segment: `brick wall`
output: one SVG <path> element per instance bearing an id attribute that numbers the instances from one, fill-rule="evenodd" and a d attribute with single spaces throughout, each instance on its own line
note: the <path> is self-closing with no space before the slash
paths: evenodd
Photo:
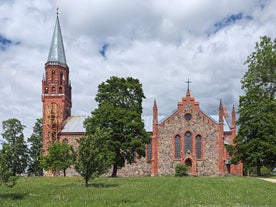
<path id="1" fill-rule="evenodd" d="M 184 139 L 184 134 L 188 131 L 192 133 L 193 149 L 190 156 L 193 162 L 196 167 L 193 174 L 200 175 L 213 175 L 218 174 L 218 128 L 216 124 L 202 113 L 198 112 L 195 113 L 192 107 L 187 107 L 187 109 L 177 112 L 159 125 L 158 131 L 159 137 L 158 159 L 159 163 L 159 174 L 166 175 L 173 174 L 176 163 L 180 162 L 184 163 L 185 158 L 188 156 L 184 154 L 183 144 L 181 147 L 181 159 L 179 160 L 174 159 L 173 146 L 173 140 L 176 134 L 180 135 L 181 139 Z M 199 134 L 202 138 L 202 159 L 196 159 L 195 138 Z M 189 121 L 185 120 L 185 114 L 189 112 L 192 116 L 192 119 Z"/>

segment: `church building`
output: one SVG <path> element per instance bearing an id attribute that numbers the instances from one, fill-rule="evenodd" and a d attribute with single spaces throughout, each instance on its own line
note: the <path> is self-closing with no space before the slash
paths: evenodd
<path id="1" fill-rule="evenodd" d="M 171 175 L 175 173 L 174 169 L 177 163 L 182 163 L 190 166 L 189 175 L 200 176 L 242 175 L 242 163 L 235 165 L 231 164 L 229 155 L 226 150 L 226 145 L 233 144 L 233 140 L 236 134 L 236 113 L 233 106 L 230 118 L 225 106 L 223 106 L 222 101 L 218 101 L 218 115 L 208 115 L 200 106 L 200 104 L 191 94 L 188 80 L 188 88 L 186 94 L 177 104 L 177 108 L 173 113 L 166 116 L 158 114 L 158 108 L 155 100 L 153 104 L 153 113 L 149 116 L 145 115 L 142 117 L 144 121 L 146 130 L 152 135 L 151 143 L 147 144 L 146 149 L 146 157 L 137 160 L 131 165 L 127 164 L 124 168 L 118 170 L 118 176 L 148 176 Z M 54 142 L 58 141 L 67 143 L 77 148 L 78 144 L 77 140 L 81 137 L 85 135 L 85 129 L 83 123 L 86 117 L 82 116 L 71 116 L 72 100 L 72 89 L 69 77 L 69 68 L 66 62 L 65 52 L 63 42 L 59 19 L 57 15 L 54 31 L 42 81 L 43 130 L 43 154 L 47 155 L 49 146 Z M 75 175 L 74 169 L 68 169 L 68 174 Z"/>

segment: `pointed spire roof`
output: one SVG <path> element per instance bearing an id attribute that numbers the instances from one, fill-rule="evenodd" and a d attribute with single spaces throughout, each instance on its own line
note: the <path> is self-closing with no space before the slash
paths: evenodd
<path id="1" fill-rule="evenodd" d="M 50 48 L 47 62 L 56 62 L 63 65 L 66 65 L 66 60 L 64 48 L 62 36 L 59 20 L 58 15 L 58 11 L 54 30 L 53 34 Z"/>

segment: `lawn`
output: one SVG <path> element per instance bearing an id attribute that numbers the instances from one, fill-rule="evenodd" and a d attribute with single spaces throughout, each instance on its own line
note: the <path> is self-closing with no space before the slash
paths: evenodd
<path id="1" fill-rule="evenodd" d="M 99 207 L 104 206 L 147 206 L 165 207 L 188 206 L 259 206 L 276 206 L 276 184 L 254 178 L 242 177 L 160 177 L 126 178 L 96 178 L 89 187 L 85 187 L 83 179 L 79 177 L 22 177 L 17 181 L 17 185 L 13 188 L 7 188 L 0 185 L 0 206 L 6 207 L 13 206 L 17 207 L 22 206 L 40 207 L 49 206 L 53 207 L 66 206 L 82 207 L 91 206 Z"/>

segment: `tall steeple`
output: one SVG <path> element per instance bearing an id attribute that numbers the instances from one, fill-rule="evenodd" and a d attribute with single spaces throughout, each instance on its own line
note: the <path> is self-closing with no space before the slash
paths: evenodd
<path id="1" fill-rule="evenodd" d="M 52 38 L 50 49 L 49 51 L 47 63 L 51 63 L 55 62 L 60 64 L 62 65 L 66 65 L 66 59 L 65 52 L 64 48 L 62 35 L 59 21 L 58 12 L 57 13 L 57 14 L 55 26 Z"/>
<path id="2" fill-rule="evenodd" d="M 42 81 L 42 94 L 43 116 L 43 150 L 44 154 L 48 154 L 48 147 L 54 142 L 59 141 L 59 135 L 62 129 L 63 124 L 66 119 L 71 115 L 71 109 L 72 105 L 71 98 L 71 86 L 69 78 L 69 68 L 66 63 L 66 61 L 63 43 L 60 25 L 58 16 L 58 12 L 57 14 L 56 21 L 51 43 L 47 61 L 45 65 L 45 74 Z"/>

